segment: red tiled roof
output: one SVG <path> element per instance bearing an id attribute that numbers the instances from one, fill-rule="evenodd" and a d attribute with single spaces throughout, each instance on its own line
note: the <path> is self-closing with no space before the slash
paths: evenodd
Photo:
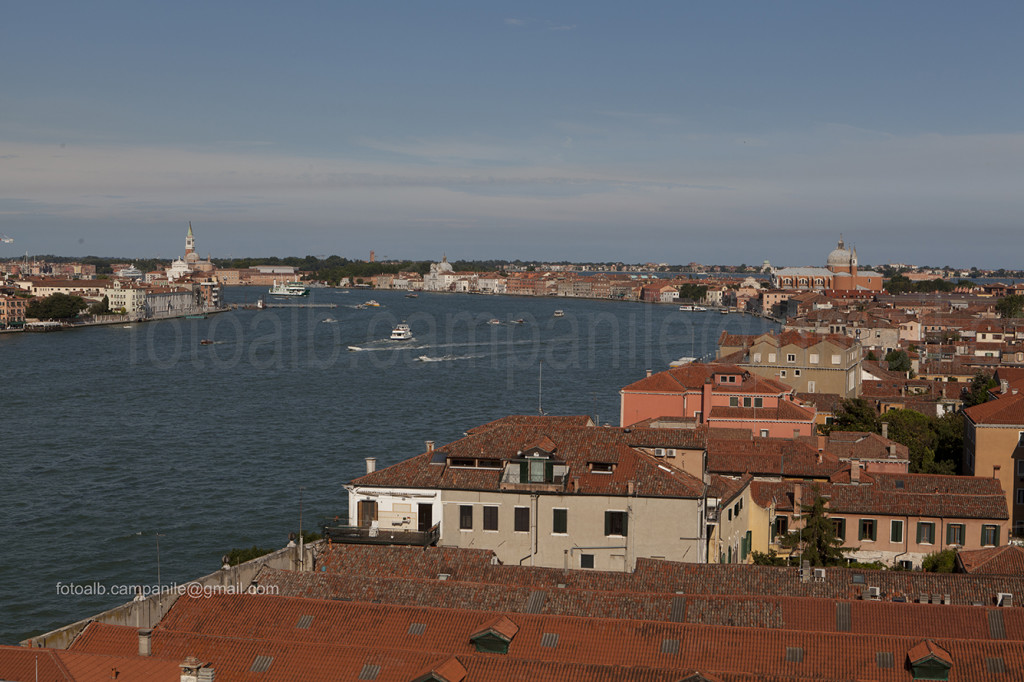
<path id="1" fill-rule="evenodd" d="M 503 468 L 482 469 L 447 466 L 446 459 L 486 459 L 501 463 L 516 459 L 531 445 L 542 442 L 553 445 L 553 460 L 569 465 L 568 479 L 579 480 L 579 494 L 626 495 L 632 489 L 632 494 L 644 497 L 698 497 L 703 484 L 687 472 L 660 466 L 657 460 L 629 445 L 637 442 L 652 446 L 679 447 L 673 443 L 686 443 L 685 448 L 695 442 L 692 435 L 673 429 L 646 429 L 633 434 L 631 429 L 567 425 L 564 421 L 535 418 L 511 424 L 492 425 L 484 430 L 474 429 L 464 438 L 394 465 L 355 479 L 352 485 L 461 490 L 500 490 Z M 591 462 L 613 463 L 615 467 L 613 473 L 594 473 L 589 466 Z"/>
<path id="2" fill-rule="evenodd" d="M 962 569 L 967 573 L 1024 576 L 1024 548 L 1018 545 L 1006 545 L 998 547 L 986 548 L 976 550 L 958 551 L 957 560 Z"/>
<path id="3" fill-rule="evenodd" d="M 656 373 L 626 386 L 621 390 L 629 392 L 679 393 L 689 391 L 701 391 L 706 381 L 721 373 L 742 375 L 741 383 L 714 384 L 714 390 L 718 392 L 776 395 L 787 394 L 792 390 L 790 386 L 779 381 L 758 376 L 739 366 L 721 363 L 691 363 Z"/>
<path id="4" fill-rule="evenodd" d="M 843 466 L 834 454 L 826 452 L 819 453 L 815 448 L 803 440 L 758 437 L 749 439 L 718 438 L 715 429 L 709 433 L 708 448 L 708 470 L 714 473 L 727 474 L 782 475 L 794 477 L 826 479 Z"/>
<path id="5" fill-rule="evenodd" d="M 964 414 L 974 423 L 980 425 L 1011 425 L 1024 427 L 1024 393 L 1009 393 L 999 398 L 964 409 Z"/>

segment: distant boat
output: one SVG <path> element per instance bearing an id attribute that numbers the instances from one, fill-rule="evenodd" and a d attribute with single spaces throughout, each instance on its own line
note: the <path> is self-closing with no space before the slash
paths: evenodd
<path id="1" fill-rule="evenodd" d="M 412 339 L 413 335 L 408 324 L 402 323 L 395 326 L 390 336 L 390 340 L 397 341 L 403 341 Z"/>
<path id="2" fill-rule="evenodd" d="M 202 339 L 200 342 L 201 345 L 211 345 L 215 342 L 214 341 L 210 339 Z"/>
<path id="3" fill-rule="evenodd" d="M 493 325 L 500 325 L 501 321 L 497 318 L 493 318 L 488 321 L 488 324 Z"/>
<path id="4" fill-rule="evenodd" d="M 554 311 L 554 317 L 564 317 L 564 311 L 559 309 Z"/>
<path id="5" fill-rule="evenodd" d="M 273 296 L 288 297 L 307 296 L 309 293 L 309 288 L 305 285 L 299 282 L 283 282 L 279 283 L 275 280 L 272 287 L 269 289 L 268 293 Z"/>
<path id="6" fill-rule="evenodd" d="M 729 310 L 726 308 L 722 308 L 720 311 L 721 314 L 725 315 L 729 313 Z"/>
<path id="7" fill-rule="evenodd" d="M 693 311 L 698 312 L 702 312 L 707 311 L 707 308 L 702 306 L 696 305 L 693 306 Z"/>
<path id="8" fill-rule="evenodd" d="M 515 324 L 521 324 L 519 325 L 525 324 L 525 319 L 520 318 L 520 319 L 513 320 Z"/>
<path id="9" fill-rule="evenodd" d="M 362 304 L 368 307 L 380 307 L 380 303 L 376 301 L 371 299 Z"/>
<path id="10" fill-rule="evenodd" d="M 335 323 L 338 321 L 334 318 L 332 317 L 331 317 L 324 318 L 321 322 L 324 323 Z"/>
<path id="11" fill-rule="evenodd" d="M 418 294 L 414 293 L 409 293 L 404 296 L 407 298 L 417 298 L 418 296 Z"/>
<path id="12" fill-rule="evenodd" d="M 694 311 L 694 306 L 690 305 L 680 305 L 679 308 L 680 311 Z"/>

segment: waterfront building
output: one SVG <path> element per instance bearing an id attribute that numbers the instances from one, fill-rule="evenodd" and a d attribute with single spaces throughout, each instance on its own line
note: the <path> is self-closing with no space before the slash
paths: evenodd
<path id="1" fill-rule="evenodd" d="M 597 426 L 587 417 L 536 417 L 512 416 L 472 429 L 464 438 L 436 449 L 431 442 L 421 455 L 354 480 L 348 485 L 350 525 L 369 529 L 370 536 L 403 529 L 425 532 L 437 525 L 437 544 L 446 547 L 490 548 L 503 563 L 629 572 L 640 557 L 656 557 L 678 561 L 705 561 L 705 525 L 702 433 L 677 429 L 617 429 Z"/>
<path id="2" fill-rule="evenodd" d="M 5 329 L 15 327 L 22 327 L 25 323 L 25 311 L 27 304 L 26 299 L 10 295 L 0 294 L 0 329 Z"/>
<path id="3" fill-rule="evenodd" d="M 815 432 L 815 410 L 796 402 L 792 387 L 776 379 L 759 376 L 745 368 L 730 364 L 711 363 L 707 364 L 691 363 L 683 366 L 652 374 L 621 389 L 620 425 L 626 427 L 649 420 L 668 418 L 685 420 L 692 427 L 706 423 L 710 429 L 726 428 L 746 430 L 758 435 L 775 437 L 808 436 Z"/>

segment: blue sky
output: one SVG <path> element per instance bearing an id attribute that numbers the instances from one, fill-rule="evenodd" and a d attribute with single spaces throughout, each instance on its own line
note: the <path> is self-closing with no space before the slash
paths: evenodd
<path id="1" fill-rule="evenodd" d="M 841 231 L 863 261 L 1024 268 L 1018 249 L 1024 194 L 1022 4 L 1007 2 L 378 2 L 50 2 L 6 3 L 0 30 L 0 232 L 16 239 L 0 252 L 170 257 L 180 254 L 187 222 L 192 221 L 200 250 L 215 256 L 331 254 L 404 258 L 501 258 L 729 263 L 821 264 Z"/>

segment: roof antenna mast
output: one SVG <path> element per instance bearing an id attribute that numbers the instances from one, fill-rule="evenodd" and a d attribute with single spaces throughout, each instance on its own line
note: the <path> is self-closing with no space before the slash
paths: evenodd
<path id="1" fill-rule="evenodd" d="M 543 417 L 544 413 L 542 407 L 542 368 L 543 362 L 541 359 L 539 362 L 538 389 L 538 414 Z"/>

